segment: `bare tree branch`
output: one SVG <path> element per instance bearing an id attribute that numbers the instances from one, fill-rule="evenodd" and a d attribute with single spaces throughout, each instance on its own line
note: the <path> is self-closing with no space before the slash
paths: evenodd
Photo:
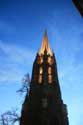
<path id="1" fill-rule="evenodd" d="M 19 122 L 20 118 L 20 117 L 17 112 L 17 108 L 16 110 L 8 111 L 4 113 L 0 116 L 0 125 L 13 125 L 17 122 Z"/>
<path id="2" fill-rule="evenodd" d="M 22 80 L 22 87 L 18 90 L 16 91 L 18 92 L 22 95 L 24 93 L 28 91 L 29 91 L 30 83 L 30 77 L 28 73 L 26 74 L 25 74 Z"/>
<path id="3" fill-rule="evenodd" d="M 14 125 L 15 123 L 20 121 L 20 117 L 17 112 L 17 109 L 14 110 L 8 111 L 7 111 L 4 113 L 0 115 L 0 125 Z M 22 87 L 18 90 L 16 91 L 19 92 L 21 94 L 28 92 L 29 93 L 30 82 L 30 78 L 28 73 L 26 74 L 25 74 L 22 80 Z"/>

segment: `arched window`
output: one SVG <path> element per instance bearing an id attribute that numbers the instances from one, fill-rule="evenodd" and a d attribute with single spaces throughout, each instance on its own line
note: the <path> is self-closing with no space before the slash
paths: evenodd
<path id="1" fill-rule="evenodd" d="M 42 82 L 42 75 L 39 75 L 38 82 L 40 85 Z"/>
<path id="2" fill-rule="evenodd" d="M 54 58 L 50 56 L 48 58 L 48 64 L 52 65 L 54 62 Z"/>
<path id="3" fill-rule="evenodd" d="M 39 74 L 42 74 L 43 73 L 43 69 L 44 68 L 40 67 L 39 72 Z"/>
<path id="4" fill-rule="evenodd" d="M 45 97 L 43 98 L 42 99 L 42 107 L 45 108 L 48 106 L 48 101 L 46 97 Z"/>
<path id="5" fill-rule="evenodd" d="M 43 58 L 44 57 L 40 56 L 38 58 L 38 64 L 42 64 L 43 62 Z"/>
<path id="6" fill-rule="evenodd" d="M 40 59 L 40 63 L 43 63 L 43 57 L 41 55 Z"/>
<path id="7" fill-rule="evenodd" d="M 42 79 L 43 69 L 41 66 L 39 69 L 39 74 L 38 83 L 41 84 L 42 83 Z"/>
<path id="8" fill-rule="evenodd" d="M 48 75 L 48 83 L 51 84 L 52 82 L 52 75 Z"/>
<path id="9" fill-rule="evenodd" d="M 48 73 L 49 75 L 52 74 L 52 68 L 50 67 L 48 67 Z"/>
<path id="10" fill-rule="evenodd" d="M 48 67 L 48 83 L 51 84 L 52 82 L 52 68 L 50 67 Z"/>
<path id="11" fill-rule="evenodd" d="M 51 57 L 48 57 L 48 63 L 51 64 Z"/>

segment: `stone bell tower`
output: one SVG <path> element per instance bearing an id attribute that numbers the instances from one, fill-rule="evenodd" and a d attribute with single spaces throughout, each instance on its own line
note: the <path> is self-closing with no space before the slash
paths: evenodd
<path id="1" fill-rule="evenodd" d="M 27 94 L 24 101 L 22 108 L 21 114 L 20 125 L 69 125 L 67 114 L 67 109 L 66 104 L 64 104 L 62 99 L 61 94 L 58 77 L 57 70 L 57 66 L 55 56 L 53 52 L 51 50 L 49 46 L 48 40 L 47 33 L 45 32 L 43 40 L 42 45 L 36 56 L 35 60 L 33 64 L 32 76 L 30 86 L 30 90 L 29 95 Z"/>

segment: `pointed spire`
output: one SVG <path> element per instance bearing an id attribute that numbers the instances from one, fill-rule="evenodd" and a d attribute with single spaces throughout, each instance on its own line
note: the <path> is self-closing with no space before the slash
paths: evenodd
<path id="1" fill-rule="evenodd" d="M 44 51 L 47 51 L 47 54 L 52 55 L 52 53 L 49 45 L 48 40 L 47 32 L 45 30 L 44 37 L 42 43 L 41 49 L 39 51 L 40 56 L 42 54 L 44 54 Z"/>

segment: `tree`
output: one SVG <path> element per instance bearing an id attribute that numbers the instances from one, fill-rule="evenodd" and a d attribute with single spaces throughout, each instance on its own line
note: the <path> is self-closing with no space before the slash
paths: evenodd
<path id="1" fill-rule="evenodd" d="M 6 111 L 5 113 L 1 114 L 0 119 L 0 124 L 3 125 L 12 125 L 17 122 L 19 122 L 20 118 L 20 117 L 17 112 L 17 109 L 10 111 Z"/>
<path id="2" fill-rule="evenodd" d="M 20 116 L 18 112 L 18 109 L 17 108 L 7 111 L 6 112 L 1 114 L 0 117 L 0 125 L 14 125 L 15 123 L 20 121 Z M 25 74 L 23 78 L 21 84 L 22 82 L 22 87 L 18 90 L 16 91 L 21 94 L 19 95 L 23 95 L 22 94 L 27 92 L 29 95 L 30 82 L 30 78 L 28 73 L 26 74 Z"/>
<path id="3" fill-rule="evenodd" d="M 25 74 L 22 80 L 22 87 L 18 90 L 16 91 L 19 93 L 22 95 L 22 94 L 27 92 L 28 93 L 29 93 L 30 85 L 30 78 L 29 74 Z"/>

